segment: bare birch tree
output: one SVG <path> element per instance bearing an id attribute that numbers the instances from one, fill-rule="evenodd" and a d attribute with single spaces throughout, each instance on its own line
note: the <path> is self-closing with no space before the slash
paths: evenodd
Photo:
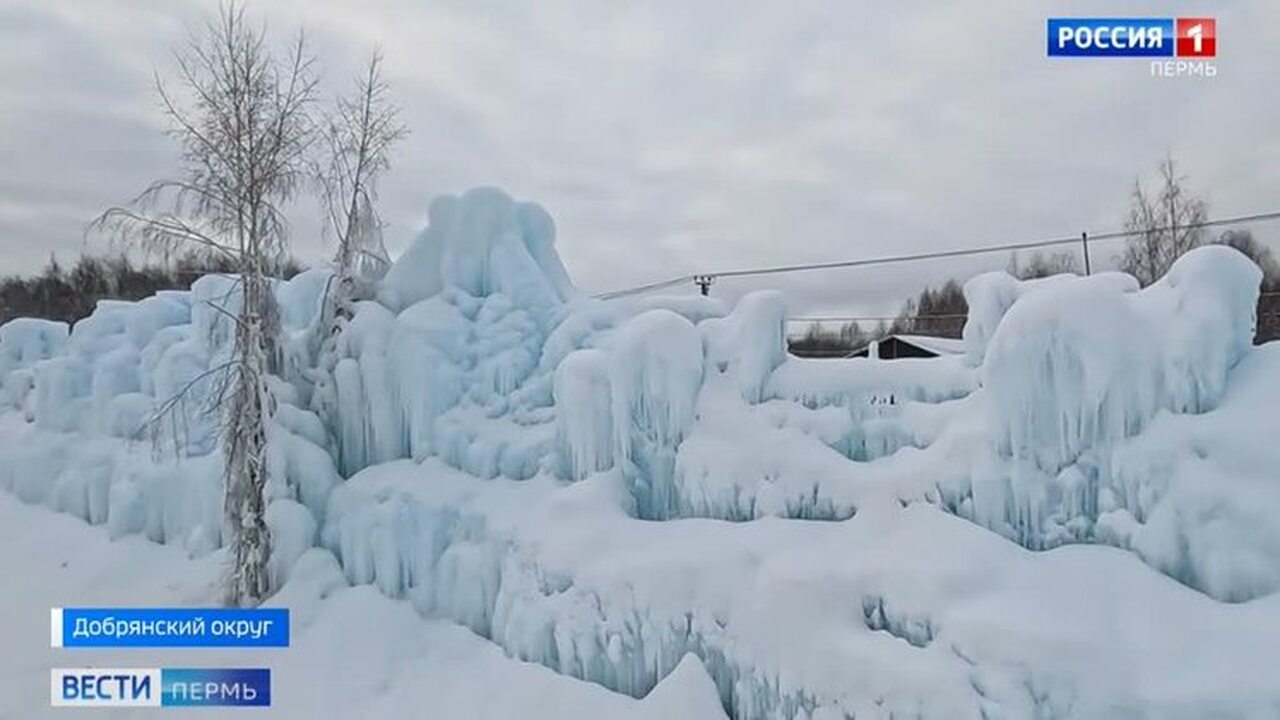
<path id="1" fill-rule="evenodd" d="M 339 97 L 323 123 L 324 156 L 315 173 L 325 214 L 325 231 L 335 244 L 334 277 L 326 295 L 319 333 L 320 345 L 311 406 L 332 426 L 337 413 L 333 371 L 337 361 L 335 345 L 342 328 L 354 313 L 354 302 L 371 297 L 375 282 L 384 275 L 391 264 L 382 239 L 382 223 L 376 208 L 378 179 L 390 166 L 389 149 L 408 134 L 398 119 L 398 108 L 389 100 L 389 87 L 382 75 L 382 54 L 374 52 L 352 95 Z"/>
<path id="2" fill-rule="evenodd" d="M 1186 187 L 1186 177 L 1177 174 L 1175 161 L 1170 154 L 1159 165 L 1160 185 L 1154 196 L 1147 193 L 1139 180 L 1135 180 L 1129 213 L 1123 229 L 1135 234 L 1129 241 L 1120 259 L 1120 268 L 1137 278 L 1144 287 L 1160 279 L 1181 255 L 1204 242 L 1204 230 L 1202 226 L 1207 217 L 1207 203 L 1201 198 L 1191 194 Z"/>
<path id="3" fill-rule="evenodd" d="M 249 25 L 243 7 L 232 2 L 194 34 L 186 47 L 175 53 L 178 83 L 172 88 L 156 77 L 159 98 L 181 148 L 181 171 L 175 178 L 156 181 L 127 206 L 108 209 L 96 225 L 154 250 L 188 245 L 229 261 L 236 270 L 241 301 L 238 312 L 215 308 L 234 317 L 234 347 L 214 400 L 221 416 L 220 437 L 224 461 L 224 510 L 230 533 L 231 559 L 227 580 L 227 600 L 236 605 L 254 605 L 269 593 L 267 562 L 271 548 L 263 494 L 267 478 L 267 424 L 275 406 L 267 378 L 273 370 L 278 323 L 270 277 L 286 254 L 287 225 L 282 208 L 306 178 L 306 153 L 314 135 L 310 113 L 316 86 L 312 58 L 301 33 L 285 54 L 270 50 L 264 27 Z"/>

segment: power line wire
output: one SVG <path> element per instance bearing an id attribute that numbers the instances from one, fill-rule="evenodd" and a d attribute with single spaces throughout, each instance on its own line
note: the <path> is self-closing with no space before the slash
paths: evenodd
<path id="1" fill-rule="evenodd" d="M 939 320 L 967 319 L 968 315 L 964 313 L 946 313 L 944 314 L 930 314 L 907 316 L 898 315 L 890 316 L 821 315 L 807 316 L 793 316 L 785 319 L 789 322 L 828 323 L 835 322 L 886 321 L 893 321 L 904 319 L 910 322 L 923 322 Z M 1276 292 L 1261 292 L 1258 299 L 1274 297 L 1280 297 L 1280 291 Z"/>
<path id="2" fill-rule="evenodd" d="M 595 295 L 598 299 L 610 299 L 642 293 L 692 281 L 699 276 L 715 278 L 753 276 L 856 267 L 933 259 L 952 258 L 998 252 L 1008 252 L 1080 243 L 1085 239 L 1089 241 L 1111 240 L 1179 229 L 1196 229 L 1251 222 L 1266 221 L 1280 219 L 1280 210 L 1211 220 L 1180 226 L 1167 226 L 1143 230 L 1124 230 L 1095 234 L 1087 234 L 1016 243 L 851 260 L 771 266 L 691 274 Z"/>
<path id="3" fill-rule="evenodd" d="M 659 281 L 620 290 L 602 293 L 592 296 L 598 299 L 611 299 L 650 291 L 664 288 L 692 281 L 697 276 L 693 275 L 685 275 L 662 281 Z"/>
<path id="4" fill-rule="evenodd" d="M 788 322 L 812 322 L 810 323 L 861 321 L 892 321 L 904 318 L 896 314 L 895 316 L 798 316 L 786 318 Z M 910 316 L 905 316 L 909 319 L 917 321 L 934 320 L 961 319 L 967 318 L 966 314 L 952 313 L 948 314 L 934 314 Z"/>

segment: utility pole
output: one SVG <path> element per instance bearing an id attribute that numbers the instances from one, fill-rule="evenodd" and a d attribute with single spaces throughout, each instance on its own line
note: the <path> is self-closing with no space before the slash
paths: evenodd
<path id="1" fill-rule="evenodd" d="M 1082 238 L 1082 243 L 1084 266 L 1086 276 L 1091 275 L 1091 266 L 1087 232 L 1082 232 L 1081 236 Z"/>
<path id="2" fill-rule="evenodd" d="M 714 276 L 710 275 L 694 275 L 694 281 L 699 287 L 702 296 L 709 296 L 709 289 L 714 280 Z"/>

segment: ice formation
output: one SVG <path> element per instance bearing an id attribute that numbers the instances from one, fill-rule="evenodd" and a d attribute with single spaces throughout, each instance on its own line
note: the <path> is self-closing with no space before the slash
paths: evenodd
<path id="1" fill-rule="evenodd" d="M 66 342 L 69 330 L 65 323 L 31 318 L 19 318 L 0 326 L 0 401 L 1 405 L 25 411 L 29 395 L 34 386 L 33 366 L 36 362 L 50 359 L 61 352 Z"/>
<path id="2" fill-rule="evenodd" d="M 500 293 L 528 310 L 544 310 L 572 298 L 574 290 L 554 248 L 554 224 L 550 216 L 537 204 L 515 202 L 502 191 L 491 188 L 472 189 L 460 197 L 445 196 L 431 203 L 428 227 L 407 252 L 395 263 L 383 281 L 378 299 L 397 312 L 450 288 L 455 288 L 476 298 Z"/>
<path id="3" fill-rule="evenodd" d="M 64 324 L 21 319 L 0 327 L 0 350 L 9 402 L 32 422 L 13 425 L 5 436 L 0 484 L 29 502 L 39 502 L 108 527 L 113 537 L 140 533 L 157 542 L 178 543 L 197 555 L 216 549 L 223 542 L 220 456 L 216 451 L 218 412 L 209 402 L 230 353 L 231 321 L 238 299 L 235 279 L 213 274 L 196 280 L 189 292 L 166 291 L 137 302 L 105 301 L 68 331 Z M 327 434 L 314 416 L 296 406 L 298 399 L 283 385 L 272 430 L 273 496 L 301 501 L 314 526 L 323 518 L 328 492 L 340 479 L 332 468 Z M 325 279 L 312 272 L 278 284 L 286 353 L 297 351 L 286 339 L 309 325 L 319 304 L 315 288 Z M 281 534 L 281 551 L 297 555 L 292 546 L 314 544 L 316 530 L 298 539 Z"/>
<path id="4" fill-rule="evenodd" d="M 1077 279 L 1076 275 L 1064 274 L 1028 280 L 1019 280 L 1005 272 L 997 271 L 980 274 L 967 281 L 962 289 L 969 309 L 962 336 L 965 353 L 970 365 L 979 366 L 983 364 L 987 348 L 1005 314 L 1023 295 Z M 1123 273 L 1103 272 L 1090 277 L 1090 282 L 1097 283 L 1118 291 L 1125 292 L 1136 290 L 1139 285 L 1135 279 Z"/>
<path id="5" fill-rule="evenodd" d="M 1030 462 L 1046 472 L 1057 473 L 1090 448 L 1137 434 L 1158 410 L 1200 413 L 1214 408 L 1225 390 L 1227 373 L 1251 349 L 1260 272 L 1246 257 L 1224 246 L 1202 248 L 1179 259 L 1164 278 L 1144 291 L 1126 291 L 1101 277 L 1064 280 L 1033 293 L 1011 308 L 992 337 L 983 371 L 995 437 L 1001 454 Z"/>
<path id="6" fill-rule="evenodd" d="M 557 413 L 557 439 L 561 458 L 560 473 L 571 480 L 581 480 L 590 475 L 613 468 L 615 439 L 613 429 L 612 389 L 607 355 L 597 349 L 582 349 L 569 354 L 557 367 L 554 378 L 553 397 L 557 407 L 574 407 L 574 412 Z"/>
<path id="7" fill-rule="evenodd" d="M 282 583 L 317 544 L 333 554 L 346 578 L 466 626 L 520 658 L 641 698 L 693 654 L 705 668 L 725 709 L 738 718 L 920 715 L 933 717 L 1094 716 L 1117 709 L 1177 708 L 1176 687 L 1115 682 L 1135 661 L 1176 674 L 1168 649 L 1113 636 L 1106 611 L 1141 626 L 1148 602 L 1171 602 L 1179 622 L 1219 621 L 1233 644 L 1280 611 L 1280 525 L 1265 512 L 1280 503 L 1280 451 L 1265 433 L 1280 394 L 1280 352 L 1251 344 L 1259 270 L 1233 249 L 1203 248 L 1184 255 L 1163 280 L 1146 289 L 1117 273 L 1022 282 L 1000 272 L 969 281 L 964 355 L 924 359 L 799 360 L 785 353 L 785 303 L 777 292 L 751 293 L 732 307 L 701 297 L 594 300 L 574 290 L 554 249 L 554 224 L 541 208 L 484 188 L 433 202 L 428 225 L 337 337 L 332 388 L 312 385 L 316 323 L 329 275 L 315 270 L 276 285 L 283 329 L 272 426 L 268 520 L 275 539 L 271 575 Z M 25 319 L 0 327 L 0 489 L 107 526 L 112 535 L 141 534 L 203 554 L 222 543 L 216 427 L 206 402 L 230 348 L 236 281 L 216 275 L 139 303 L 107 302 L 73 327 Z M 1242 714 L 1280 701 L 1280 689 L 1261 681 L 1234 697 L 1202 682 L 1190 706 L 1202 714 Z M 1072 600 L 1093 568 L 1116 587 L 1111 607 Z M 1084 644 L 1016 609 L 1043 605 L 1088 633 Z M 148 422 L 157 407 L 179 396 L 185 401 L 160 424 Z M 332 413 L 314 414 L 311 394 L 332 392 Z M 1028 553 L 1067 544 L 1115 545 Z"/>
<path id="8" fill-rule="evenodd" d="M 1026 295 L 1009 310 L 992 337 L 982 369 L 987 421 L 994 458 L 973 476 L 975 519 L 1031 547 L 1041 548 L 1094 536 L 1094 524 L 1101 513 L 1151 502 L 1116 484 L 1116 446 L 1138 435 L 1162 413 L 1204 413 L 1215 408 L 1225 392 L 1229 374 L 1251 349 L 1260 271 L 1242 255 L 1225 247 L 1205 247 L 1181 257 L 1162 281 L 1140 291 L 1104 279 L 1064 277 Z M 1186 567 L 1172 575 L 1201 588 L 1206 587 L 1194 579 L 1205 571 L 1185 557 Z"/>

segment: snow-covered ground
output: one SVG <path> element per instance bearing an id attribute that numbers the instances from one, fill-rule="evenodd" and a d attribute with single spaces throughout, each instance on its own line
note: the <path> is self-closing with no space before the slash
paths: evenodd
<path id="1" fill-rule="evenodd" d="M 8 493 L 0 493 L 0 563 L 11 579 L 0 596 L 0 718 L 76 717 L 147 718 L 160 712 L 154 709 L 55 710 L 49 706 L 49 668 L 95 666 L 126 667 L 271 667 L 273 674 L 272 718 L 558 718 L 714 718 L 722 714 L 713 684 L 692 658 L 647 698 L 639 701 L 531 664 L 506 658 L 499 649 L 457 625 L 422 619 L 404 602 L 390 600 L 368 587 L 346 587 L 331 557 L 319 550 L 303 560 L 304 568 L 272 601 L 292 608 L 293 637 L 290 649 L 242 650 L 50 649 L 48 639 L 48 608 L 64 606 L 198 606 L 216 603 L 220 552 L 192 561 L 180 550 L 133 537 L 110 541 L 105 531 L 73 518 L 24 505 Z M 161 712 L 166 717 L 214 718 L 216 709 L 168 709 Z M 262 711 L 240 710 L 230 713 L 256 715 Z"/>
<path id="2" fill-rule="evenodd" d="M 765 518 L 744 524 L 696 518 L 655 523 L 607 509 L 623 490 L 615 480 L 601 475 L 564 490 L 546 482 L 478 479 L 432 462 L 386 464 L 362 472 L 337 491 L 325 540 L 337 548 L 353 582 L 372 582 L 388 595 L 408 597 L 426 613 L 462 621 L 517 655 L 636 694 L 658 679 L 660 670 L 690 650 L 705 658 L 711 674 L 733 690 L 733 711 L 742 717 L 780 717 L 827 708 L 858 716 L 921 714 L 927 717 L 1266 717 L 1280 712 L 1280 595 L 1240 604 L 1222 604 L 1159 573 L 1131 554 L 1111 547 L 1074 545 L 1034 553 L 926 503 L 868 505 L 843 523 Z"/>
<path id="3" fill-rule="evenodd" d="M 275 286 L 284 330 L 267 459 L 274 601 L 295 608 L 298 646 L 277 656 L 281 700 L 323 717 L 410 706 L 441 694 L 461 702 L 506 703 L 481 692 L 496 675 L 523 688 L 496 715 L 538 706 L 544 692 L 602 706 L 560 708 L 556 716 L 614 716 L 677 704 L 698 715 L 723 711 L 737 718 L 935 717 L 939 718 L 1280 717 L 1280 447 L 1273 430 L 1280 401 L 1280 344 L 1251 346 L 1260 270 L 1241 254 L 1224 246 L 1194 249 L 1147 289 L 1118 272 L 1021 282 L 1001 272 L 971 279 L 962 354 L 928 359 L 801 360 L 785 353 L 785 298 L 765 290 L 729 306 L 703 297 L 592 300 L 577 293 L 554 251 L 554 225 L 543 209 L 484 188 L 432 203 L 429 225 L 329 345 L 315 341 L 326 273 L 313 270 Z M 201 411 L 232 348 L 227 310 L 237 303 L 233 279 L 208 275 L 186 293 L 165 293 L 138 303 L 107 302 L 75 326 L 25 319 L 0 327 L 0 491 L 106 528 L 76 530 L 128 549 L 44 604 L 211 602 L 224 533 L 215 413 Z M 17 519 L 1 524 L 4 542 L 41 545 L 47 512 L 9 503 Z M 16 564 L 20 586 L 50 587 L 64 557 Z M 294 683 L 354 699 L 289 696 Z M 142 422 L 185 389 L 162 423 Z M 34 671 L 33 658 L 5 648 L 5 660 Z M 142 564 L 129 557 L 151 552 L 170 560 Z M 429 673 L 458 679 L 421 685 Z"/>

